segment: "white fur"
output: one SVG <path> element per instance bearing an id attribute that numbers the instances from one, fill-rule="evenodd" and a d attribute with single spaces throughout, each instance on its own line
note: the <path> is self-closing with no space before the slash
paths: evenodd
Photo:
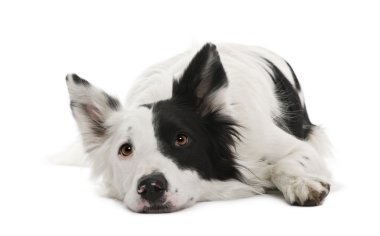
<path id="1" fill-rule="evenodd" d="M 239 130 L 243 138 L 238 144 L 236 150 L 239 164 L 244 167 L 241 171 L 247 180 L 246 184 L 236 181 L 206 181 L 201 179 L 196 172 L 188 170 L 180 170 L 173 161 L 165 157 L 158 151 L 152 124 L 152 113 L 147 109 L 137 107 L 142 104 L 148 104 L 171 97 L 173 78 L 178 78 L 199 48 L 190 50 L 149 68 L 144 72 L 131 89 L 124 107 L 120 111 L 111 112 L 107 110 L 106 124 L 111 128 L 106 137 L 102 140 L 85 138 L 85 145 L 90 145 L 90 157 L 93 164 L 94 172 L 102 178 L 109 195 L 123 201 L 127 207 L 134 211 L 139 211 L 148 204 L 140 199 L 136 191 L 137 180 L 144 175 L 158 170 L 164 174 L 170 184 L 166 199 L 173 206 L 173 210 L 178 210 L 192 205 L 198 201 L 218 200 L 251 196 L 258 193 L 263 193 L 268 188 L 278 188 L 284 195 L 286 200 L 291 203 L 297 200 L 302 204 L 309 198 L 313 191 L 327 191 L 324 184 L 331 180 L 324 161 L 328 142 L 320 127 L 313 128 L 310 138 L 306 141 L 300 140 L 279 128 L 271 118 L 282 116 L 281 109 L 275 93 L 273 83 L 266 70 L 266 66 L 261 57 L 265 57 L 271 61 L 294 83 L 290 70 L 282 58 L 262 48 L 228 44 L 217 45 L 218 51 L 230 85 L 212 98 L 214 103 L 227 104 L 224 110 L 243 126 Z M 70 80 L 68 84 L 72 98 L 82 100 L 95 99 L 96 104 L 104 103 L 100 90 L 93 88 L 82 88 L 90 91 L 78 91 L 78 86 Z M 129 139 L 133 140 L 134 148 L 133 156 L 123 160 L 117 155 L 118 147 Z M 302 104 L 305 98 L 301 97 Z M 83 125 L 79 120 L 79 126 Z"/>

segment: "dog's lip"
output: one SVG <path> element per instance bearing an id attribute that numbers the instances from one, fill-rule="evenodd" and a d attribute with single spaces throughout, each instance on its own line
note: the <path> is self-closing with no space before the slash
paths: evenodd
<path id="1" fill-rule="evenodd" d="M 173 205 L 166 203 L 168 204 L 158 205 L 154 205 L 147 207 L 147 206 L 142 209 L 141 213 L 168 213 L 172 212 L 173 207 L 171 206 Z"/>

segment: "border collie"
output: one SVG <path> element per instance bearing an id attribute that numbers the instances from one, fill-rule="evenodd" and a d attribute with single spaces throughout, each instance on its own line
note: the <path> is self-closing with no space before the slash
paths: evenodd
<path id="1" fill-rule="evenodd" d="M 75 74 L 69 74 L 66 78 L 72 112 L 80 130 L 84 149 L 92 163 L 93 170 L 102 180 L 109 196 L 121 200 L 131 211 L 149 213 L 173 212 L 189 207 L 197 202 L 248 197 L 275 189 L 281 191 L 288 204 L 303 206 L 316 206 L 321 204 L 330 191 L 330 175 L 324 159 L 328 150 L 328 141 L 321 128 L 311 123 L 307 113 L 301 87 L 292 68 L 284 59 L 262 48 L 228 44 L 215 45 L 207 42 L 203 47 L 188 51 L 153 66 L 146 70 L 129 92 L 126 103 L 122 105 L 119 101 Z"/>

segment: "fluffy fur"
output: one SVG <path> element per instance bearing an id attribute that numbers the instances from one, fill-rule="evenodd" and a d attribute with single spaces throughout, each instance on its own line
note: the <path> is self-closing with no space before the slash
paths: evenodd
<path id="1" fill-rule="evenodd" d="M 287 202 L 294 205 L 309 206 L 320 205 L 329 192 L 330 176 L 324 161 L 327 151 L 327 139 L 320 128 L 312 124 L 307 114 L 301 87 L 291 66 L 279 56 L 261 48 L 227 44 L 220 45 L 206 44 L 201 49 L 190 50 L 151 67 L 143 73 L 129 92 L 126 103 L 122 106 L 119 101 L 75 74 L 68 75 L 66 79 L 69 91 L 72 111 L 82 136 L 84 149 L 90 160 L 95 174 L 100 176 L 109 195 L 123 201 L 128 208 L 137 212 L 172 212 L 188 207 L 199 201 L 239 198 L 265 193 L 269 189 L 277 189 L 282 192 Z M 131 154 L 127 156 L 120 155 L 120 147 L 126 144 L 131 145 Z M 182 135 L 188 137 L 186 145 L 177 145 L 176 138 Z"/>

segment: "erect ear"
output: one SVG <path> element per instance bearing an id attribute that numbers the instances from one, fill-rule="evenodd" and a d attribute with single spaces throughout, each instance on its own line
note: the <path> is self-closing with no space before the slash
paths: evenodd
<path id="1" fill-rule="evenodd" d="M 173 97 L 180 100 L 182 102 L 196 107 L 200 114 L 204 115 L 211 111 L 221 109 L 224 104 L 224 99 L 219 97 L 222 96 L 221 92 L 228 84 L 228 80 L 215 45 L 209 43 L 204 45 L 200 51 L 195 55 L 179 80 L 173 82 Z"/>
<path id="2" fill-rule="evenodd" d="M 120 109 L 120 102 L 115 98 L 109 95 L 103 91 L 93 86 L 87 81 L 74 74 L 70 74 L 66 76 L 66 81 L 70 97 L 70 104 L 73 115 L 77 123 L 82 136 L 84 146 L 87 151 L 91 151 L 104 141 L 107 134 L 107 129 L 109 128 L 105 123 L 108 117 L 114 112 Z"/>

